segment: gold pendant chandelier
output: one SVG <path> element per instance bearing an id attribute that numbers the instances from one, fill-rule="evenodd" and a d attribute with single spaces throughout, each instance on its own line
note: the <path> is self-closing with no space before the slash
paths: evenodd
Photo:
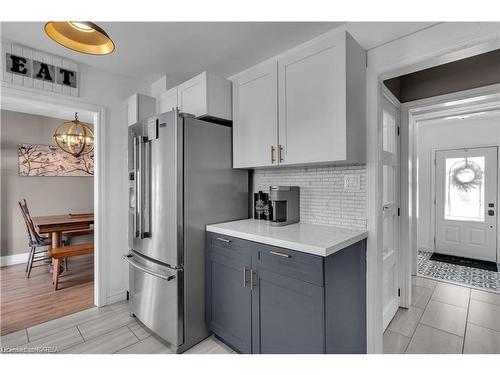
<path id="1" fill-rule="evenodd" d="M 58 146 L 64 151 L 76 157 L 87 154 L 93 151 L 94 147 L 94 135 L 92 130 L 89 125 L 81 122 L 78 119 L 77 113 L 75 113 L 75 120 L 65 122 L 58 126 L 53 136 Z"/>

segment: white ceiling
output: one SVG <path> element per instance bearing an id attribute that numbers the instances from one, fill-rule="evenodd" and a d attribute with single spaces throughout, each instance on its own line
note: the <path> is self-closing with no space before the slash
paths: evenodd
<path id="1" fill-rule="evenodd" d="M 106 56 L 93 56 L 81 54 L 64 48 L 53 41 L 44 34 L 44 22 L 2 22 L 1 26 L 2 38 L 80 62 L 104 70 L 150 83 L 164 75 L 168 74 L 168 85 L 173 86 L 205 70 L 227 77 L 232 75 L 323 33 L 338 27 L 349 30 L 358 42 L 367 50 L 425 28 L 433 24 L 426 22 L 377 23 L 305 22 L 198 22 L 194 23 L 176 22 L 102 22 L 98 23 L 110 36 L 115 41 L 116 51 Z"/>

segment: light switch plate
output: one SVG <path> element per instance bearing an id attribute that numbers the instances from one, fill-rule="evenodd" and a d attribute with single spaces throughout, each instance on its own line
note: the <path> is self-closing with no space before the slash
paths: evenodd
<path id="1" fill-rule="evenodd" d="M 344 178 L 344 188 L 347 190 L 360 190 L 360 176 L 358 175 L 345 175 Z"/>

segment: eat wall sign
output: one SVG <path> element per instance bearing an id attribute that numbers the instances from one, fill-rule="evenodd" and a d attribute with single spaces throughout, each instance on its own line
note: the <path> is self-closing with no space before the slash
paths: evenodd
<path id="1" fill-rule="evenodd" d="M 72 96 L 78 96 L 79 92 L 78 87 L 79 78 L 78 73 L 78 65 L 71 61 L 52 55 L 25 47 L 12 44 L 2 44 L 4 63 L 4 81 L 11 83 Z"/>

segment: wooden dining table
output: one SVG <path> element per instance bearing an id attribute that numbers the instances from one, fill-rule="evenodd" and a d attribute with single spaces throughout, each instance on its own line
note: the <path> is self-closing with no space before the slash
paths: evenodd
<path id="1" fill-rule="evenodd" d="M 49 216 L 39 216 L 31 218 L 37 230 L 41 234 L 49 234 L 52 240 L 52 244 L 49 248 L 53 247 L 54 248 L 61 246 L 62 233 L 77 230 L 89 229 L 90 225 L 94 223 L 94 213 L 79 213 L 77 214 L 51 215 Z"/>

